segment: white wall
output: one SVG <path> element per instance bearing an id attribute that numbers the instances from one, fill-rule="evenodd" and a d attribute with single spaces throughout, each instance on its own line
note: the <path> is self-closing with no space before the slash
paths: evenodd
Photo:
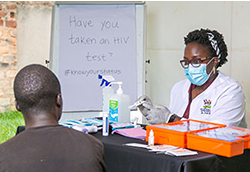
<path id="1" fill-rule="evenodd" d="M 35 63 L 46 65 L 45 62 L 46 59 L 49 60 L 50 43 L 51 23 L 52 7 L 35 5 L 36 6 L 26 5 L 22 5 L 17 7 L 17 47 L 18 49 L 17 53 L 18 61 L 17 65 L 19 69 L 28 64 Z"/>
<path id="2" fill-rule="evenodd" d="M 147 1 L 147 55 L 146 59 L 150 59 L 151 63 L 146 65 L 147 75 L 146 94 L 150 96 L 153 102 L 159 104 L 168 105 L 169 103 L 170 91 L 175 82 L 185 78 L 184 71 L 178 61 L 183 57 L 184 49 L 184 41 L 183 37 L 187 35 L 188 32 L 201 28 L 207 28 L 214 29 L 222 33 L 227 44 L 229 52 L 228 61 L 225 65 L 219 68 L 221 71 L 239 81 L 244 90 L 247 102 L 247 119 L 250 129 L 250 77 L 247 70 L 250 63 L 250 2 L 161 2 Z"/>
<path id="3" fill-rule="evenodd" d="M 248 74 L 248 66 L 250 62 L 250 2 L 201 2 L 196 1 L 194 2 L 183 1 L 185 2 L 155 1 L 147 1 L 147 41 L 146 58 L 151 60 L 150 64 L 146 64 L 146 77 L 147 81 L 146 88 L 146 94 L 150 96 L 153 102 L 159 104 L 168 105 L 169 101 L 170 91 L 175 82 L 185 78 L 184 72 L 179 63 L 179 61 L 183 56 L 184 43 L 183 38 L 189 32 L 195 29 L 202 28 L 208 28 L 217 30 L 223 34 L 229 50 L 228 62 L 224 66 L 220 68 L 221 71 L 239 81 L 243 87 L 246 96 L 247 104 L 247 118 L 250 129 L 250 77 Z M 38 7 L 18 7 L 18 30 L 17 34 L 18 44 L 18 67 L 20 68 L 25 65 L 36 62 L 44 65 L 44 60 L 49 58 L 51 19 L 52 9 L 49 7 Z"/>

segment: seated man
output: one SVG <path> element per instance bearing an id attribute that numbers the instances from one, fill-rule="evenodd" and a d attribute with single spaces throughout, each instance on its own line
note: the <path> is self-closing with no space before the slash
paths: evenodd
<path id="1" fill-rule="evenodd" d="M 104 161 L 104 148 L 101 142 L 92 136 L 75 130 L 58 125 L 58 122 L 61 116 L 62 110 L 62 99 L 61 95 L 60 84 L 56 76 L 48 69 L 44 66 L 33 64 L 34 65 L 29 65 L 20 70 L 14 81 L 14 91 L 16 102 L 16 109 L 22 112 L 25 122 L 25 131 L 5 142 L 0 145 L 0 171 L 23 171 L 27 172 L 32 171 L 40 172 L 75 171 L 97 172 L 106 171 L 106 167 Z"/>

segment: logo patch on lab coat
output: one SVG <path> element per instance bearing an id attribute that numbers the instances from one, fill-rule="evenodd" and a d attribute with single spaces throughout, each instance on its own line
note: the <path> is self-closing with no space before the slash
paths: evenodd
<path id="1" fill-rule="evenodd" d="M 200 108 L 201 112 L 201 114 L 206 114 L 210 115 L 211 113 L 211 100 L 207 99 L 204 99 L 203 101 L 204 103 L 202 108 Z"/>

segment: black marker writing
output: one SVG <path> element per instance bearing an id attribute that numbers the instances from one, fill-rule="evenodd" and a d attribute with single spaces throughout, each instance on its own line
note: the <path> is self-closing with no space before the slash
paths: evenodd
<path id="1" fill-rule="evenodd" d="M 114 37 L 114 44 L 127 44 L 129 39 L 129 37 Z"/>
<path id="2" fill-rule="evenodd" d="M 109 52 L 110 57 L 114 54 L 110 52 Z"/>
<path id="3" fill-rule="evenodd" d="M 70 72 L 69 68 L 68 70 L 65 70 L 65 76 L 69 76 L 68 75 Z"/>
<path id="4" fill-rule="evenodd" d="M 89 45 L 98 43 L 97 42 L 97 40 L 95 38 L 83 37 L 82 36 L 76 37 L 72 34 L 71 33 L 71 37 L 69 39 L 70 43 L 73 44 L 84 44 Z"/>
<path id="5" fill-rule="evenodd" d="M 86 28 L 90 28 L 94 27 L 94 25 L 92 21 L 93 20 L 87 20 L 83 21 L 85 20 L 80 20 L 76 19 L 76 16 L 70 16 L 69 19 L 69 23 L 71 27 L 77 27 Z"/>
<path id="6" fill-rule="evenodd" d="M 89 61 L 106 61 L 106 55 L 105 54 L 101 54 L 95 55 L 97 54 L 91 54 L 88 52 L 86 56 L 86 60 Z"/>
<path id="7" fill-rule="evenodd" d="M 82 69 L 84 70 L 67 69 L 66 71 L 65 69 L 65 76 L 77 76 L 82 75 L 88 77 L 91 75 L 95 75 L 95 76 L 99 74 L 104 75 L 120 75 L 122 72 L 122 70 L 118 69 L 101 69 L 93 70 L 95 69 L 86 70 Z"/>
<path id="8" fill-rule="evenodd" d="M 118 22 L 114 22 L 108 21 L 104 20 L 106 21 L 102 21 L 101 24 L 101 31 L 105 29 L 115 28 L 119 28 L 119 23 Z"/>

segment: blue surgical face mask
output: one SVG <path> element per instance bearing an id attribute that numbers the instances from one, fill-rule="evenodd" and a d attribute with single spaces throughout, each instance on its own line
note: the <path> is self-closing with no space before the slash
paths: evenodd
<path id="1" fill-rule="evenodd" d="M 203 85 L 208 79 L 210 76 L 212 72 L 212 69 L 211 72 L 208 74 L 207 75 L 206 69 L 207 65 L 213 60 L 213 58 L 206 64 L 202 64 L 198 67 L 194 67 L 190 64 L 188 68 L 185 69 L 185 74 L 186 76 L 192 84 L 199 86 Z"/>

